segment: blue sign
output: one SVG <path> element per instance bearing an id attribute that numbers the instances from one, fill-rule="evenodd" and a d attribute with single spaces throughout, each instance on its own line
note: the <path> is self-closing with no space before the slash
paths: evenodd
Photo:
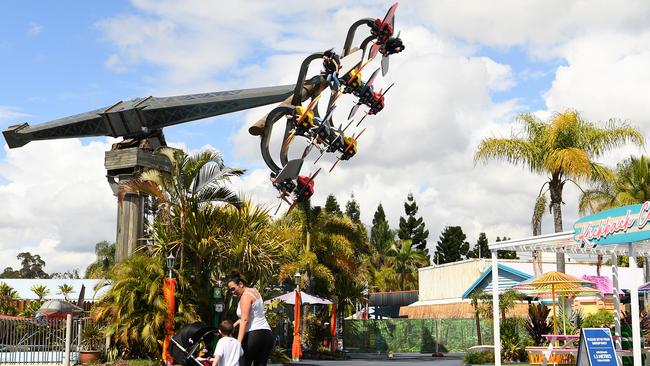
<path id="1" fill-rule="evenodd" d="M 630 243 L 650 239 L 650 200 L 642 204 L 620 207 L 604 211 L 584 217 L 577 221 L 574 225 L 574 239 L 584 247 L 593 247 L 597 245 Z"/>
<path id="2" fill-rule="evenodd" d="M 618 361 L 611 334 L 609 329 L 605 328 L 582 328 L 581 333 L 577 362 L 577 366 L 618 366 Z"/>

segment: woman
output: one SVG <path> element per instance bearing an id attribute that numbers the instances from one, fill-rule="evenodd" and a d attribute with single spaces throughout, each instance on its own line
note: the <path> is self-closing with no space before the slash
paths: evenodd
<path id="1" fill-rule="evenodd" d="M 240 319 L 235 324 L 235 326 L 239 325 L 238 340 L 241 344 L 244 351 L 244 366 L 265 366 L 274 346 L 275 341 L 269 325 L 265 317 L 263 300 L 259 292 L 255 289 L 248 286 L 246 281 L 239 273 L 233 272 L 227 283 L 228 289 L 231 294 L 240 298 L 237 310 L 237 314 Z"/>

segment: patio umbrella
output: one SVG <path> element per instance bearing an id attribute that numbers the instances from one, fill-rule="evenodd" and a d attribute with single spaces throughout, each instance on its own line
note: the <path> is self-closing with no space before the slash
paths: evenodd
<path id="1" fill-rule="evenodd" d="M 307 293 L 303 291 L 300 291 L 300 299 L 302 304 L 306 304 L 319 305 L 317 304 L 326 305 L 330 305 L 333 303 L 329 300 L 325 299 Z M 296 291 L 292 291 L 266 301 L 269 303 L 278 300 L 287 304 L 294 305 L 296 298 Z"/>
<path id="2" fill-rule="evenodd" d="M 292 357 L 294 361 L 299 360 L 302 355 L 300 329 L 301 305 L 301 291 L 294 291 L 294 328 L 292 348 Z"/>
<path id="3" fill-rule="evenodd" d="M 84 309 L 77 306 L 68 302 L 60 300 L 49 300 L 44 302 L 41 306 L 36 312 L 36 316 L 44 316 L 48 318 L 56 318 L 65 319 L 67 314 L 70 314 L 74 316 L 84 313 Z"/>
<path id="4" fill-rule="evenodd" d="M 593 284 L 593 282 L 567 275 L 563 273 L 552 271 L 531 280 L 522 283 L 512 287 L 516 289 L 531 295 L 542 296 L 551 296 L 553 305 L 553 314 L 554 334 L 558 335 L 555 298 L 557 294 L 577 296 L 582 294 L 597 293 L 600 291 L 590 287 L 584 287 L 583 284 Z"/>

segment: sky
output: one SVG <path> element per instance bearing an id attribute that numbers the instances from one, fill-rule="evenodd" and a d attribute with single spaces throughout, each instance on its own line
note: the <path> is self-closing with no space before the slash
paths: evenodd
<path id="1" fill-rule="evenodd" d="M 430 233 L 427 244 L 432 252 L 444 226 L 461 226 L 472 245 L 483 231 L 492 242 L 499 235 L 513 238 L 530 236 L 530 217 L 537 194 L 546 177 L 503 163 L 475 164 L 473 154 L 482 138 L 517 133 L 516 115 L 533 112 L 542 119 L 572 107 L 594 123 L 615 119 L 637 126 L 647 137 L 650 132 L 650 3 L 643 1 L 607 1 L 521 0 L 481 1 L 401 1 L 396 14 L 396 25 L 406 46 L 405 51 L 391 57 L 390 73 L 377 81 L 378 88 L 396 83 L 386 96 L 386 107 L 379 115 L 367 117 L 357 156 L 318 177 L 314 204 L 322 204 L 331 192 L 343 207 L 352 193 L 361 207 L 361 220 L 369 225 L 377 205 L 381 203 L 393 228 L 397 228 L 408 192 L 413 194 Z M 231 3 L 200 1 L 143 0 L 99 2 L 63 0 L 45 8 L 41 2 L 27 0 L 3 4 L 0 16 L 0 130 L 25 121 L 33 125 L 138 97 L 178 95 L 295 83 L 300 62 L 311 53 L 333 48 L 340 51 L 349 25 L 360 17 L 382 18 L 392 2 L 372 1 L 252 1 Z M 102 158 L 115 139 L 105 137 L 34 142 L 12 150 L 0 139 L 0 266 L 19 266 L 15 256 L 24 250 L 44 257 L 48 273 L 84 268 L 93 260 L 94 244 L 103 240 L 115 241 L 116 202 L 106 181 Z M 247 175 L 232 182 L 233 188 L 274 210 L 277 201 L 259 152 L 259 139 L 248 134 L 248 127 L 274 107 L 270 106 L 165 128 L 167 144 L 193 152 L 208 148 L 220 150 L 228 165 L 247 169 Z M 565 231 L 579 218 L 577 210 L 578 189 L 569 185 L 565 190 L 563 211 Z M 626 157 L 646 152 L 630 146 L 611 151 L 600 161 L 611 166 Z M 348 95 L 341 97 L 333 121 L 343 124 L 354 99 Z M 546 214 L 543 232 L 552 232 L 552 217 Z M 328 169 L 334 157 L 326 157 L 321 166 Z M 375 61 L 366 70 L 379 67 Z"/>

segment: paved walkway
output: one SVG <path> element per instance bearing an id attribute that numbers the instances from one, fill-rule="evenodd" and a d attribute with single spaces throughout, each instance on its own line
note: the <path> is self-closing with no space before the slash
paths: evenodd
<path id="1" fill-rule="evenodd" d="M 417 356 L 400 356 L 393 360 L 388 360 L 384 358 L 380 359 L 352 359 L 337 361 L 313 360 L 304 360 L 293 365 L 314 366 L 369 366 L 373 365 L 386 366 L 421 366 L 425 365 L 444 366 L 459 366 L 463 364 L 459 357 L 452 357 L 436 358 L 429 356 L 419 355 Z"/>

